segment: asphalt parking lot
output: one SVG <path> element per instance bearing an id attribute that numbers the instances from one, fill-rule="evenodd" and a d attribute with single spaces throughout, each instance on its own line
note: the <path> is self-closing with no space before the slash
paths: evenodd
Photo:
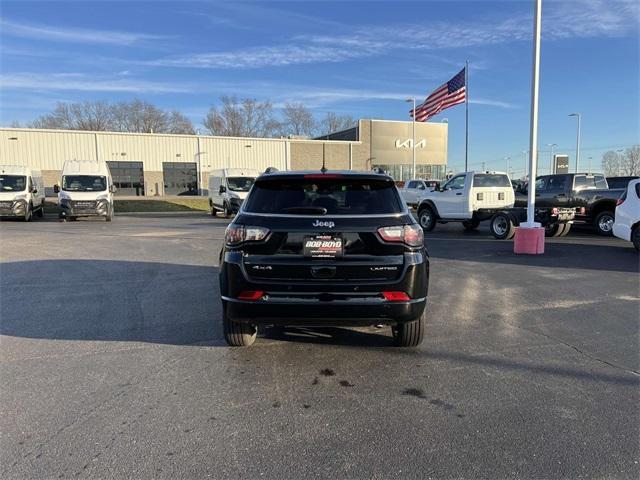
<path id="1" fill-rule="evenodd" d="M 324 478 L 640 478 L 639 260 L 631 245 L 617 239 L 599 237 L 582 230 L 563 238 L 547 239 L 547 254 L 537 257 L 512 255 L 512 243 L 493 240 L 485 229 L 465 234 L 459 225 L 441 225 L 425 237 L 432 259 L 427 338 L 418 350 L 392 348 L 389 329 L 287 329 L 283 335 L 266 330 L 250 349 L 231 349 L 222 341 L 217 281 L 217 256 L 227 221 L 202 215 L 118 215 L 113 222 L 81 221 L 64 224 L 49 218 L 31 223 L 3 222 L 0 226 L 0 432 L 0 477 L 5 478 Z"/>

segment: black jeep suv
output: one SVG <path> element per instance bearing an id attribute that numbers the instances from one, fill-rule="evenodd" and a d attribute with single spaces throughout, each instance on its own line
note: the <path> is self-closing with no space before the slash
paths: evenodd
<path id="1" fill-rule="evenodd" d="M 339 171 L 307 172 L 273 172 L 269 170 L 257 179 L 238 214 L 226 230 L 225 243 L 220 255 L 220 284 L 225 338 L 231 346 L 248 346 L 254 342 L 259 324 L 288 326 L 362 326 L 378 324 L 391 324 L 396 346 L 417 346 L 422 340 L 425 328 L 424 316 L 427 294 L 429 270 L 428 254 L 423 242 L 423 231 L 408 211 L 391 177 L 382 173 Z"/>

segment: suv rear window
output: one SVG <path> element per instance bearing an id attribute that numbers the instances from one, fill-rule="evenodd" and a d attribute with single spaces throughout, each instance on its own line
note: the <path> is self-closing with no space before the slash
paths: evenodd
<path id="1" fill-rule="evenodd" d="M 475 174 L 473 181 L 473 187 L 507 187 L 511 188 L 511 184 L 507 175 L 491 174 Z"/>
<path id="2" fill-rule="evenodd" d="M 283 178 L 275 179 L 257 180 L 242 209 L 249 213 L 331 215 L 344 215 L 391 214 L 403 212 L 403 206 L 394 183 L 390 181 L 370 179 L 344 178 L 311 179 L 302 177 L 294 178 Z"/>

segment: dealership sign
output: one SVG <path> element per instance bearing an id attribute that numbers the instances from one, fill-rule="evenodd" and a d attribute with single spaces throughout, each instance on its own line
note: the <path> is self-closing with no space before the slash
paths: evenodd
<path id="1" fill-rule="evenodd" d="M 556 154 L 554 157 L 554 173 L 559 174 L 565 174 L 569 172 L 569 159 L 568 155 L 564 155 Z"/>
<path id="2" fill-rule="evenodd" d="M 403 139 L 396 139 L 395 142 L 395 148 L 399 149 L 403 148 L 410 149 L 412 148 L 413 140 L 411 139 L 401 140 Z M 422 139 L 416 143 L 415 148 L 425 148 L 426 146 L 426 139 Z"/>

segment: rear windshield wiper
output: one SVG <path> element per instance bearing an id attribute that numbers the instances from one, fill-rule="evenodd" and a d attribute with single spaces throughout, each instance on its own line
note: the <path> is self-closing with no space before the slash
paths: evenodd
<path id="1" fill-rule="evenodd" d="M 282 210 L 287 213 L 300 214 L 309 214 L 324 215 L 327 213 L 327 209 L 323 207 L 313 206 L 298 206 L 285 208 Z"/>

